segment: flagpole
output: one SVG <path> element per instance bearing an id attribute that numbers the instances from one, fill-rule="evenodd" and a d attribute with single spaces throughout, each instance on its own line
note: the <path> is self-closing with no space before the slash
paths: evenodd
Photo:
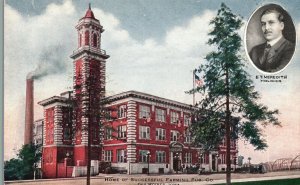
<path id="1" fill-rule="evenodd" d="M 193 106 L 195 106 L 195 90 L 194 92 L 195 88 L 195 71 L 194 69 L 192 75 L 193 73 Z"/>

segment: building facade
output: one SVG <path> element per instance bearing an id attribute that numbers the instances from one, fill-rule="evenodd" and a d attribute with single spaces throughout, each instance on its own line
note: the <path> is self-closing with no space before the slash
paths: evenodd
<path id="1" fill-rule="evenodd" d="M 122 167 L 127 169 L 128 173 L 148 173 L 148 161 L 149 163 L 149 173 L 165 173 L 178 171 L 184 166 L 191 166 L 198 163 L 198 155 L 200 148 L 191 146 L 191 137 L 188 128 L 191 122 L 191 106 L 174 101 L 134 91 L 129 91 L 106 98 L 108 106 L 112 106 L 116 116 L 115 119 L 106 122 L 104 128 L 104 142 L 102 156 L 102 161 L 110 161 L 114 167 Z"/>
<path id="2" fill-rule="evenodd" d="M 200 165 L 206 171 L 225 171 L 226 167 L 225 160 L 226 146 L 224 141 L 220 146 L 219 150 L 207 152 L 203 151 L 201 146 L 194 146 L 192 143 L 191 131 L 189 130 L 191 122 L 192 107 L 190 105 L 159 97 L 144 93 L 133 91 L 129 91 L 112 96 L 106 98 L 106 106 L 110 106 L 115 112 L 111 121 L 105 122 L 104 129 L 104 142 L 102 154 L 102 161 L 112 162 L 112 166 L 127 169 L 128 173 L 147 173 L 149 169 L 149 173 L 173 173 L 180 170 L 182 171 L 188 167 Z M 235 158 L 237 155 L 236 141 L 231 142 L 232 169 L 235 169 Z"/>
<path id="3" fill-rule="evenodd" d="M 91 155 L 91 174 L 99 174 L 99 161 L 111 162 L 112 167 L 124 169 L 130 174 L 137 173 L 173 173 L 188 167 L 199 165 L 207 171 L 221 171 L 225 166 L 223 145 L 218 151 L 203 152 L 201 146 L 193 146 L 190 130 L 192 106 L 182 103 L 144 93 L 133 91 L 124 92 L 113 96 L 105 97 L 105 71 L 106 61 L 109 57 L 101 47 L 101 34 L 104 30 L 99 21 L 95 18 L 90 6 L 84 17 L 80 19 L 76 27 L 78 34 L 78 46 L 71 56 L 73 60 L 73 91 L 64 92 L 59 96 L 53 96 L 38 103 L 44 108 L 43 129 L 42 169 L 44 178 L 49 178 L 83 176 L 87 174 L 88 151 Z M 232 157 L 237 155 L 236 143 L 233 141 L 231 153 Z M 105 118 L 101 115 L 104 109 L 109 109 L 110 118 Z M 88 143 L 92 144 L 88 150 Z"/>

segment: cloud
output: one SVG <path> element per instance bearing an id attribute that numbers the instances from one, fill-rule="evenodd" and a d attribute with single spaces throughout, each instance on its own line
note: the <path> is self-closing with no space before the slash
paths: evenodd
<path id="1" fill-rule="evenodd" d="M 24 104 L 25 90 L 25 85 L 26 75 L 36 69 L 48 69 L 41 71 L 45 74 L 56 74 L 45 79 L 43 85 L 38 81 L 35 82 L 35 103 L 40 100 L 56 94 L 65 89 L 68 84 L 66 74 L 72 72 L 72 63 L 69 56 L 74 48 L 76 39 L 76 32 L 74 28 L 74 24 L 78 19 L 75 13 L 75 9 L 71 1 L 65 1 L 61 4 L 50 4 L 41 15 L 29 17 L 24 16 L 5 3 L 4 38 L 5 49 L 4 54 L 4 80 L 4 97 L 4 120 L 5 124 L 4 129 L 5 145 L 5 159 L 12 155 L 11 149 L 15 148 L 19 148 L 23 143 L 25 103 Z M 36 110 L 35 118 L 40 118 L 42 115 L 41 107 L 35 105 L 35 108 L 41 108 Z M 44 89 L 49 86 L 46 91 Z"/>
<path id="2" fill-rule="evenodd" d="M 202 49 L 207 47 L 206 43 L 207 41 L 207 33 L 213 28 L 209 25 L 209 21 L 215 16 L 215 12 L 208 10 L 206 10 L 201 16 L 197 16 L 191 19 L 187 25 L 184 25 L 178 26 L 167 32 L 166 41 L 166 46 L 175 50 L 181 54 L 181 52 L 187 55 L 193 54 L 201 52 L 199 49 L 200 48 Z M 208 50 L 204 50 L 205 53 Z"/>
<path id="3" fill-rule="evenodd" d="M 30 17 L 25 17 L 8 5 L 5 5 L 5 99 L 5 107 L 14 107 L 5 109 L 5 148 L 11 148 L 5 151 L 6 159 L 13 146 L 21 146 L 23 139 L 25 81 L 27 73 L 39 70 L 39 75 L 48 75 L 41 80 L 35 82 L 35 103 L 43 99 L 58 94 L 66 89 L 66 87 L 72 85 L 72 61 L 69 56 L 77 46 L 77 35 L 74 27 L 78 21 L 85 13 L 75 9 L 72 1 L 65 1 L 61 4 L 49 4 L 42 14 Z M 191 101 L 191 97 L 183 92 L 191 88 L 192 78 L 191 70 L 199 65 L 199 56 L 204 55 L 208 48 L 202 49 L 206 41 L 206 35 L 209 28 L 208 21 L 213 17 L 213 12 L 207 11 L 203 14 L 192 18 L 186 25 L 177 26 L 167 32 L 166 37 L 163 43 L 158 43 L 154 38 L 149 38 L 142 42 L 135 41 L 127 31 L 122 28 L 119 20 L 113 15 L 96 8 L 92 8 L 94 13 L 104 27 L 105 31 L 102 35 L 102 46 L 111 57 L 108 61 L 107 65 L 108 81 L 107 88 L 110 93 L 120 92 L 132 89 L 154 94 L 180 101 Z M 42 117 L 41 107 L 35 105 L 35 119 Z M 16 137 L 10 138 L 13 130 L 18 132 Z M 19 112 L 18 116 L 13 116 L 15 112 Z"/>
<path id="4" fill-rule="evenodd" d="M 78 10 L 74 7 L 73 2 L 68 0 L 60 4 L 49 4 L 45 11 L 39 15 L 28 17 L 21 16 L 15 9 L 5 4 L 5 35 L 4 39 L 5 47 L 5 72 L 5 88 L 4 93 L 5 119 L 4 133 L 5 139 L 5 160 L 11 157 L 12 149 L 20 147 L 23 142 L 25 82 L 26 75 L 37 68 L 41 62 L 45 62 L 40 67 L 47 67 L 53 71 L 39 81 L 35 81 L 35 102 L 58 94 L 72 86 L 72 61 L 69 57 L 77 46 L 77 35 L 75 27 L 78 21 L 84 14 L 86 10 Z M 107 90 L 109 95 L 129 90 L 135 90 L 187 103 L 192 103 L 192 97 L 183 92 L 192 88 L 192 70 L 204 61 L 204 57 L 212 48 L 206 45 L 208 39 L 207 34 L 211 28 L 208 24 L 216 12 L 208 10 L 199 15 L 193 17 L 183 25 L 178 25 L 166 31 L 165 38 L 160 42 L 153 38 L 149 38 L 141 42 L 134 39 L 127 30 L 123 29 L 120 21 L 112 14 L 93 7 L 93 11 L 106 31 L 102 33 L 102 48 L 111 56 L 107 61 Z M 287 110 L 289 101 L 282 101 L 284 105 L 280 104 L 278 99 L 266 98 L 270 88 L 256 82 L 259 89 L 264 91 L 263 101 L 273 104 Z M 35 119 L 42 118 L 42 108 L 35 105 Z M 290 88 L 288 92 L 281 97 L 288 100 L 289 93 L 297 94 L 300 90 L 298 86 L 295 90 Z M 267 137 L 271 141 L 270 149 L 277 150 L 276 141 L 272 137 Z M 289 133 L 298 133 L 293 125 L 288 125 L 285 130 Z M 300 23 L 297 27 L 298 40 L 300 33 Z M 275 139 L 284 139 L 284 132 Z M 251 147 L 245 150 L 245 152 L 251 154 Z M 265 159 L 265 153 L 259 157 Z M 288 123 L 291 119 L 284 117 Z M 293 120 L 299 120 L 299 117 L 294 117 Z M 271 97 L 278 95 L 274 92 Z M 295 82 L 296 78 L 290 82 Z M 289 115 L 286 111 L 284 114 Z M 58 65 L 60 70 L 57 70 Z"/>

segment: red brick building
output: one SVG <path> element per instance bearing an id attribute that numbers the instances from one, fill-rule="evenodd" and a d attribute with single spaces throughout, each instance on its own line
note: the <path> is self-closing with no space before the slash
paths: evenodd
<path id="1" fill-rule="evenodd" d="M 109 57 L 101 47 L 101 34 L 104 30 L 99 21 L 95 18 L 90 6 L 84 17 L 80 19 L 76 27 L 78 34 L 78 47 L 71 56 L 73 60 L 74 71 L 73 91 L 63 93 L 59 96 L 54 96 L 39 102 L 44 108 L 44 119 L 42 169 L 44 178 L 66 177 L 86 175 L 88 143 L 88 133 L 90 133 L 92 174 L 98 174 L 99 161 L 110 161 L 113 167 L 125 169 L 129 173 L 153 173 L 165 173 L 174 172 L 183 167 L 199 164 L 208 171 L 225 170 L 224 150 L 220 146 L 220 151 L 213 151 L 203 154 L 200 147 L 192 146 L 189 128 L 192 109 L 190 105 L 140 92 L 130 91 L 111 96 L 105 98 L 105 69 L 106 61 Z M 101 106 L 112 108 L 111 116 L 115 119 L 107 120 L 101 125 Z M 232 160 L 237 154 L 236 143 L 232 142 Z"/>

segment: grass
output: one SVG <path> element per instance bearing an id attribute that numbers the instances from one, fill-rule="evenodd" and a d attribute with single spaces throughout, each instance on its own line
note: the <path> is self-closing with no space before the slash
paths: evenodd
<path id="1" fill-rule="evenodd" d="M 300 185 L 300 178 L 296 178 L 298 179 L 286 179 L 272 180 L 260 181 L 246 182 L 242 182 L 232 183 L 232 185 Z M 226 185 L 224 184 L 218 184 L 221 185 Z"/>

